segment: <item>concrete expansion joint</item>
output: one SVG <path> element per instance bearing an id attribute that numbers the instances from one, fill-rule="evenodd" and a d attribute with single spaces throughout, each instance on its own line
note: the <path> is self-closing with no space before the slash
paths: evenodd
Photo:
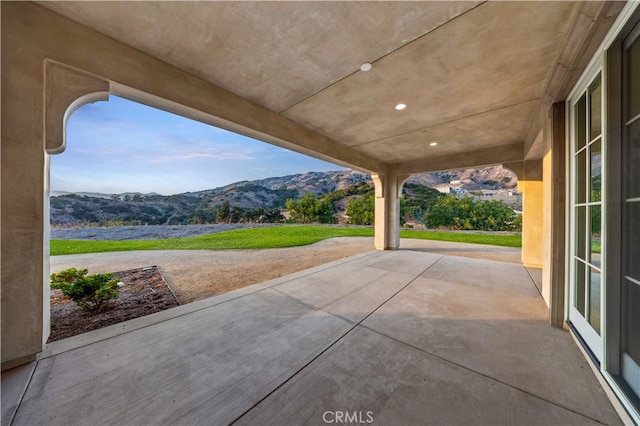
<path id="1" fill-rule="evenodd" d="M 275 387 L 263 397 L 250 407 L 230 422 L 231 425 L 236 423 L 260 404 L 283 387 L 311 365 L 313 363 L 341 341 L 359 325 L 355 324 L 345 332 L 305 364 L 303 365 L 297 370 Z"/>
<path id="2" fill-rule="evenodd" d="M 316 272 L 326 270 L 343 264 L 352 262 L 376 254 L 375 250 L 361 255 L 360 255 L 330 263 L 321 268 L 312 268 L 305 274 L 295 276 L 272 286 L 263 286 L 261 282 L 256 284 L 256 290 L 200 307 L 194 307 L 191 305 L 211 299 L 215 299 L 220 296 L 214 296 L 210 298 L 177 307 L 181 312 L 168 318 L 164 316 L 171 313 L 170 310 L 120 323 L 115 324 L 111 327 L 129 324 L 131 327 L 120 332 L 111 334 L 100 339 L 90 339 L 86 341 L 82 341 L 78 344 L 69 346 L 62 349 L 56 349 L 56 347 L 61 346 L 65 341 L 56 342 L 45 345 L 43 351 L 38 355 L 37 360 L 41 360 L 55 356 L 97 343 L 97 342 L 109 340 L 139 330 L 150 327 L 162 322 L 186 316 L 258 293 L 270 289 L 276 290 L 276 286 L 287 283 L 299 278 L 305 277 Z M 153 315 L 161 315 L 155 320 L 150 320 Z M 141 321 L 144 325 L 135 325 Z M 96 333 L 102 330 L 97 330 L 89 333 Z M 313 307 L 308 307 L 312 309 L 318 309 Z"/>
<path id="3" fill-rule="evenodd" d="M 25 381 L 24 386 L 20 388 L 20 393 L 17 404 L 11 413 L 11 416 L 9 420 L 6 424 L 8 426 L 12 425 L 21 405 L 33 378 L 39 362 L 37 359 L 31 363 L 22 365 L 15 368 L 30 368 L 28 379 Z"/>
<path id="4" fill-rule="evenodd" d="M 358 327 L 368 328 L 362 324 L 365 321 L 378 310 L 410 285 L 418 278 L 440 261 L 446 255 L 442 255 L 434 262 L 427 267 L 389 297 L 362 319 L 356 322 L 345 319 L 340 316 L 326 311 L 320 308 L 313 307 L 274 288 L 272 289 L 306 306 L 315 311 L 320 311 L 337 318 L 342 319 L 353 325 L 351 327 L 310 360 L 273 389 L 266 395 L 229 423 L 232 424 L 236 423 L 260 404 L 292 380 L 313 363 L 334 347 Z"/>
<path id="5" fill-rule="evenodd" d="M 415 278 L 408 283 L 400 290 L 388 299 L 386 300 L 373 311 L 369 315 L 359 322 L 355 322 L 349 319 L 328 311 L 321 307 L 314 306 L 309 304 L 278 289 L 277 287 L 296 280 L 296 279 L 303 278 L 317 272 L 317 269 L 304 275 L 298 276 L 289 280 L 282 282 L 270 287 L 264 287 L 274 291 L 305 306 L 310 309 L 316 311 L 323 312 L 329 315 L 336 317 L 353 324 L 358 325 L 382 306 L 412 282 Z M 342 299 L 360 291 L 373 281 L 368 281 L 360 287 L 353 290 L 341 296 Z M 320 269 L 324 271 L 352 261 L 362 259 L 360 258 L 341 263 L 338 265 L 333 265 L 327 268 Z M 367 257 L 375 253 L 375 252 L 368 255 L 362 257 Z"/>
<path id="6" fill-rule="evenodd" d="M 535 283 L 535 281 L 530 271 L 529 272 L 529 267 L 523 266 L 528 275 L 530 279 L 530 281 L 533 286 L 540 295 L 542 297 L 544 297 L 541 291 Z"/>
<path id="7" fill-rule="evenodd" d="M 173 309 L 178 309 L 185 308 L 186 311 L 169 318 L 160 318 L 155 321 L 148 321 L 152 315 L 161 315 L 171 311 L 163 311 L 150 315 L 138 318 L 121 323 L 114 324 L 110 327 L 122 326 L 127 323 L 134 324 L 132 327 L 121 332 L 112 334 L 97 340 L 88 340 L 79 344 L 70 346 L 62 350 L 55 350 L 55 347 L 64 343 L 66 339 L 48 344 L 45 344 L 43 351 L 39 355 L 37 359 L 42 360 L 65 353 L 100 342 L 113 339 L 133 332 L 157 325 L 159 323 L 183 317 L 208 309 L 231 302 L 236 300 L 268 289 L 268 286 L 263 288 L 218 302 L 213 304 L 197 308 L 189 309 L 190 305 L 181 305 Z M 135 325 L 139 321 L 144 321 L 145 325 L 137 326 Z M 104 329 L 99 329 L 88 333 L 97 333 Z M 75 336 L 70 338 L 72 340 Z"/>
<path id="8" fill-rule="evenodd" d="M 499 379 L 478 371 L 474 369 L 453 361 L 431 352 L 389 335 L 368 327 L 365 325 L 359 324 L 357 325 L 369 331 L 394 341 L 410 348 L 418 351 L 445 363 L 465 370 L 474 374 L 512 389 L 542 401 L 573 413 L 588 420 L 598 423 L 603 424 L 600 420 L 586 415 L 564 405 L 558 403 L 532 392 L 511 384 Z"/>

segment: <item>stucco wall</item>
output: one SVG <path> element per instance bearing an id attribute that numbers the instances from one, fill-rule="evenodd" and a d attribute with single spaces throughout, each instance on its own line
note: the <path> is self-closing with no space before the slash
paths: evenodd
<path id="1" fill-rule="evenodd" d="M 2 267 L 1 271 L 2 287 L 2 360 L 4 368 L 7 361 L 31 356 L 40 351 L 43 340 L 43 280 L 46 273 L 42 259 L 44 255 L 44 202 L 45 192 L 43 176 L 47 165 L 43 143 L 43 95 L 42 60 L 37 60 L 42 54 L 28 33 L 17 29 L 19 21 L 12 12 L 21 5 L 2 3 L 2 113 L 1 154 L 2 176 L 1 251 Z M 33 50 L 33 55 L 25 54 Z"/>

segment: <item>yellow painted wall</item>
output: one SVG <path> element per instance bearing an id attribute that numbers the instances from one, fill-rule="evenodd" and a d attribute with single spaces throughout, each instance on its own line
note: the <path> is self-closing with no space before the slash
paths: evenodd
<path id="1" fill-rule="evenodd" d="M 525 162 L 524 179 L 521 179 L 518 184 L 519 189 L 523 194 L 523 203 L 522 260 L 524 265 L 530 267 L 542 268 L 543 262 L 543 241 L 544 230 L 543 207 L 543 200 L 542 161 L 536 160 Z"/>

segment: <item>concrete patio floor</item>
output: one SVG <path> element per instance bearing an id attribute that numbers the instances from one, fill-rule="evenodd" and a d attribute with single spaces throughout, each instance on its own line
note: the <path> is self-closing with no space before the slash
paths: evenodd
<path id="1" fill-rule="evenodd" d="M 518 264 L 406 250 L 387 252 L 368 252 L 297 273 L 48 345 L 38 362 L 2 374 L 2 425 L 131 425 L 316 424 L 337 423 L 348 413 L 349 419 L 376 424 L 620 424 L 620 420 L 582 354 L 568 332 L 548 326 L 548 312 L 528 270 Z"/>

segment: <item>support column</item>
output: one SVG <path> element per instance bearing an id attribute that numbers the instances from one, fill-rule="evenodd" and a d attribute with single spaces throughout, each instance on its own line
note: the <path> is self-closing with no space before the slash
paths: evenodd
<path id="1" fill-rule="evenodd" d="M 522 262 L 526 267 L 542 268 L 542 281 L 539 290 L 549 309 L 550 324 L 555 327 L 564 327 L 565 283 L 565 228 L 566 216 L 565 113 L 565 106 L 563 101 L 550 106 L 547 114 L 543 115 L 541 122 L 542 128 L 536 140 L 542 148 L 542 158 L 518 163 L 503 164 L 516 173 L 519 179 L 518 186 L 523 195 Z"/>
<path id="2" fill-rule="evenodd" d="M 565 267 L 565 222 L 566 206 L 565 171 L 566 167 L 565 158 L 565 105 L 562 101 L 550 107 L 548 121 L 544 128 L 543 188 L 544 202 L 544 243 L 545 241 L 543 264 L 543 295 L 550 309 L 550 322 L 552 326 L 562 327 L 564 323 Z"/>
<path id="3" fill-rule="evenodd" d="M 384 175 L 374 174 L 372 177 L 375 187 L 375 248 L 379 250 L 396 250 L 399 246 L 400 214 L 400 199 L 404 182 L 408 179 L 409 175 L 394 175 L 396 174 Z"/>
<path id="4" fill-rule="evenodd" d="M 523 163 L 523 176 L 519 177 L 518 188 L 523 194 L 522 259 L 523 264 L 528 267 L 542 268 L 543 260 L 543 201 L 542 160 L 530 160 Z"/>
<path id="5" fill-rule="evenodd" d="M 2 187 L 1 250 L 2 310 L 2 371 L 34 360 L 47 340 L 50 331 L 49 278 L 49 154 L 64 151 L 64 129 L 69 115 L 78 107 L 87 102 L 108 99 L 109 87 L 108 81 L 52 61 L 42 61 L 35 57 L 22 53 L 24 40 L 19 31 L 3 31 L 3 46 L 9 46 L 2 58 L 3 87 L 1 99 L 2 107 L 2 135 L 1 139 Z M 3 7 L 2 25 L 8 24 L 12 19 L 5 20 Z"/>

